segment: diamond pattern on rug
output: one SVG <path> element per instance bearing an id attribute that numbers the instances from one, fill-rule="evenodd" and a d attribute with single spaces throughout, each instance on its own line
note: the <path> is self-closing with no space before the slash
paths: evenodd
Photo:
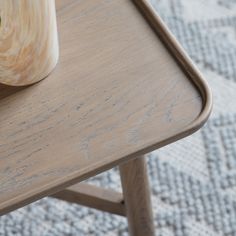
<path id="1" fill-rule="evenodd" d="M 227 192 L 227 189 L 233 189 L 236 185 L 236 116 L 220 116 L 219 118 L 211 120 L 202 130 L 202 134 L 204 142 L 210 178 L 208 182 L 204 182 L 184 172 L 178 170 L 169 162 L 156 157 L 155 164 L 152 160 L 149 169 L 155 169 L 159 175 L 155 176 L 157 180 L 153 186 L 154 195 L 159 197 L 162 201 L 170 205 L 177 205 L 177 211 L 168 211 L 163 214 L 157 214 L 156 218 L 159 228 L 165 227 L 169 227 L 174 231 L 172 235 L 185 236 L 190 235 L 189 231 L 191 227 L 186 219 L 191 218 L 197 222 L 202 222 L 208 226 L 217 233 L 224 235 L 236 235 L 236 192 L 233 194 Z"/>
<path id="2" fill-rule="evenodd" d="M 183 17 L 185 14 L 185 9 L 184 5 L 185 1 L 178 0 L 172 1 L 167 1 L 168 3 L 164 4 L 163 1 L 159 1 L 165 6 L 165 10 L 161 10 L 156 0 L 152 0 L 153 5 L 160 14 L 171 30 L 183 46 L 189 55 L 196 63 L 200 63 L 209 68 L 217 72 L 225 78 L 236 82 L 236 45 L 235 34 L 236 16 L 234 16 L 219 18 L 218 17 L 205 21 L 200 18 L 196 21 L 187 21 Z M 227 2 L 229 1 L 218 1 L 218 4 L 225 6 L 229 6 L 236 5 L 236 1 Z M 171 11 L 166 10 L 167 6 Z M 202 1 L 203 7 L 206 7 Z M 194 2 L 193 0 L 189 2 Z"/>

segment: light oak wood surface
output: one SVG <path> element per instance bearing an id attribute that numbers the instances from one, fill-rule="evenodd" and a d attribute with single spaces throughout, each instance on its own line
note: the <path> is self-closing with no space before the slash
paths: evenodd
<path id="1" fill-rule="evenodd" d="M 17 86 L 28 85 L 45 78 L 54 68 L 58 60 L 58 43 L 56 17 L 55 4 L 54 0 L 6 0 L 0 0 L 0 83 Z"/>
<path id="2" fill-rule="evenodd" d="M 126 216 L 126 211 L 124 203 L 123 195 L 122 194 L 111 189 L 106 189 L 88 184 L 83 183 L 79 183 L 50 196 L 52 197 L 72 203 L 76 203 L 85 206 L 108 212 L 110 213 L 117 214 L 122 216 Z"/>
<path id="3" fill-rule="evenodd" d="M 176 59 L 171 55 L 134 3 L 129 0 L 118 0 L 114 1 L 102 0 L 79 0 L 69 1 L 66 5 L 60 0 L 57 11 L 60 45 L 60 59 L 57 67 L 48 79 L 27 88 L 17 90 L 2 86 L 3 95 L 0 94 L 0 213 L 3 214 L 43 197 L 64 189 L 69 186 L 135 157 L 141 155 L 191 134 L 205 122 L 211 110 L 211 98 L 209 90 L 202 77 L 166 29 L 162 32 L 168 45 L 174 45 L 172 52 L 177 55 Z M 146 14 L 148 8 L 142 8 L 144 1 L 140 1 L 140 6 Z M 159 27 L 165 27 L 157 18 Z M 149 22 L 153 24 L 154 15 Z"/>
<path id="4" fill-rule="evenodd" d="M 145 156 L 142 156 L 130 161 L 120 165 L 119 170 L 120 168 L 120 173 L 125 203 L 128 221 L 130 236 L 154 236 L 155 232 L 153 216 L 151 200 L 151 194 L 149 184 L 146 162 Z"/>

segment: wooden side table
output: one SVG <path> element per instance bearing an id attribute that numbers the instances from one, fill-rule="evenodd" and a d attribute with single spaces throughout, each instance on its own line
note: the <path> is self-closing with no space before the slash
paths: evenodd
<path id="1" fill-rule="evenodd" d="M 28 88 L 13 88 L 0 86 L 0 213 L 4 214 L 44 197 L 51 196 L 71 202 L 75 202 L 106 211 L 127 216 L 131 235 L 149 236 L 154 235 L 154 231 L 148 182 L 144 154 L 189 135 L 201 127 L 210 114 L 212 102 L 210 91 L 202 77 L 146 0 L 118 0 L 114 1 L 102 0 L 57 0 L 57 7 L 60 44 L 60 61 L 55 71 L 44 81 Z M 116 166 L 119 166 L 124 195 L 96 187 L 78 183 L 90 177 Z"/>

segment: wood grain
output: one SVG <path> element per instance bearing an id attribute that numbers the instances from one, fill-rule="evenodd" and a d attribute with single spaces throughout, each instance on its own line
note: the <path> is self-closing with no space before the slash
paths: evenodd
<path id="1" fill-rule="evenodd" d="M 142 156 L 130 161 L 123 164 L 119 166 L 124 198 L 128 221 L 130 236 L 155 236 L 155 229 L 154 225 L 152 207 L 150 194 L 149 182 L 147 172 L 147 168 L 146 163 L 145 156 Z"/>
<path id="2" fill-rule="evenodd" d="M 26 0 L 0 0 L 0 79 L 0 83 L 17 86 L 28 85 L 36 82 L 44 78 L 52 71 L 56 64 L 58 59 L 58 45 L 57 30 L 55 8 L 55 0 L 42 0 L 38 1 Z"/>
<path id="3" fill-rule="evenodd" d="M 72 203 L 76 203 L 85 206 L 94 208 L 100 210 L 119 215 L 124 216 L 126 215 L 126 213 L 123 196 L 122 194 L 113 190 L 109 189 L 104 189 L 100 187 L 95 186 L 83 183 L 79 183 L 61 191 L 51 196 L 52 197 Z"/>
<path id="4" fill-rule="evenodd" d="M 56 7 L 57 11 L 61 10 L 66 9 L 67 5 L 69 7 L 71 7 L 71 5 L 74 1 L 75 4 L 78 4 L 76 2 L 79 0 L 65 0 L 67 1 L 63 0 L 56 0 Z"/>
<path id="5" fill-rule="evenodd" d="M 11 91 L 0 99 L 0 213 L 3 214 L 42 197 L 52 194 L 69 186 L 135 157 L 153 150 L 193 133 L 205 122 L 210 113 L 211 107 L 211 96 L 208 88 L 201 75 L 184 53 L 180 47 L 176 47 L 177 52 L 182 55 L 181 63 L 169 53 L 132 1 L 126 0 L 109 1 L 105 0 L 75 0 L 59 8 L 57 13 L 59 29 L 61 55 L 59 64 L 49 78 L 28 88 L 15 92 Z M 178 45 L 167 32 L 166 40 L 169 44 Z"/>

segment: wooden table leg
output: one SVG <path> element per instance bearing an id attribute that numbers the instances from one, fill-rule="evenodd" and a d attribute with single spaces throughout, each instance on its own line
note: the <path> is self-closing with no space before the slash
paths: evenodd
<path id="1" fill-rule="evenodd" d="M 119 166 L 123 191 L 129 227 L 130 235 L 133 236 L 154 236 L 155 232 L 150 195 L 150 191 L 147 173 L 147 170 L 145 158 L 144 156 L 128 162 Z"/>

